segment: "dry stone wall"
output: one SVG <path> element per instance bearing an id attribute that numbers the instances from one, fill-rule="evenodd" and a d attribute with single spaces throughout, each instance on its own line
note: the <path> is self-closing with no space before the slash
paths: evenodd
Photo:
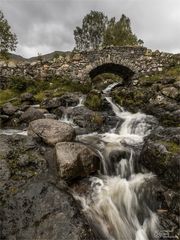
<path id="1" fill-rule="evenodd" d="M 8 79 L 14 76 L 22 76 L 38 80 L 43 79 L 48 79 L 53 76 L 65 76 L 74 81 L 78 80 L 83 82 L 90 78 L 89 74 L 92 70 L 97 68 L 106 64 L 114 64 L 125 67 L 129 69 L 133 72 L 135 76 L 142 74 L 149 74 L 153 72 L 157 72 L 162 71 L 164 67 L 167 67 L 173 64 L 175 55 L 167 53 L 156 51 L 154 52 L 146 48 L 142 47 L 109 47 L 104 49 L 96 51 L 82 52 L 73 52 L 69 53 L 64 56 L 60 56 L 49 61 L 41 60 L 37 60 L 33 62 L 27 61 L 16 63 L 11 61 L 7 62 L 3 61 L 0 61 L 0 89 L 5 88 L 8 84 Z"/>

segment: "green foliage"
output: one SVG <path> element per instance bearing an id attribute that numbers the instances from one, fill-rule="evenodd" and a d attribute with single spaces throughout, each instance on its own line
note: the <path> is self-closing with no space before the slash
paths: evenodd
<path id="1" fill-rule="evenodd" d="M 104 15 L 104 13 L 95 11 L 91 11 L 90 13 L 85 16 L 83 20 L 82 27 L 77 27 L 74 31 L 74 36 L 77 50 L 86 50 L 97 49 L 102 46 L 111 46 L 109 45 L 118 46 L 123 46 L 132 45 L 130 46 L 139 45 L 143 45 L 143 41 L 142 40 L 137 38 L 135 34 L 132 33 L 130 19 L 123 14 L 120 19 L 120 20 L 116 22 L 115 16 L 109 20 L 108 20 L 107 16 Z"/>
<path id="2" fill-rule="evenodd" d="M 19 96 L 21 93 L 28 92 L 32 93 L 37 101 L 37 102 L 41 102 L 46 97 L 50 96 L 54 97 L 63 95 L 64 93 L 71 92 L 80 92 L 84 94 L 86 94 L 90 91 L 92 87 L 90 82 L 85 82 L 83 83 L 75 81 L 71 81 L 67 78 L 65 77 L 61 77 L 53 76 L 47 80 L 34 80 L 30 78 L 26 78 L 23 76 L 12 76 L 10 80 L 9 89 L 4 90 L 0 90 L 0 105 L 2 105 L 6 102 L 7 102 L 13 98 L 17 98 L 14 101 L 15 105 L 20 104 L 20 100 L 16 97 Z"/>
<path id="3" fill-rule="evenodd" d="M 15 51 L 17 43 L 17 39 L 16 35 L 11 32 L 11 28 L 8 23 L 6 19 L 5 19 L 3 14 L 1 10 L 0 12 L 0 57 L 7 57 L 8 55 L 8 51 Z"/>
<path id="4" fill-rule="evenodd" d="M 12 76 L 10 80 L 10 88 L 12 89 L 16 92 L 23 92 L 27 90 L 29 86 L 30 87 L 34 85 L 34 81 L 31 79 L 26 78 L 22 76 Z"/>
<path id="5" fill-rule="evenodd" d="M 5 103 L 9 101 L 11 99 L 15 98 L 17 94 L 11 89 L 7 89 L 5 90 L 0 90 L 0 97 L 1 95 L 0 100 L 0 106 L 1 106 Z"/>
<path id="6" fill-rule="evenodd" d="M 116 22 L 115 19 L 116 18 L 113 18 L 109 21 L 108 26 L 104 34 L 104 40 L 103 45 L 106 46 L 112 45 L 115 46 L 123 46 L 132 45 L 130 46 L 138 45 L 142 45 L 143 43 L 144 42 L 140 39 L 138 40 L 135 34 L 132 33 L 130 19 L 123 14 L 120 19 L 120 20 Z"/>
<path id="7" fill-rule="evenodd" d="M 82 50 L 97 49 L 101 46 L 103 42 L 103 38 L 106 27 L 107 21 L 108 21 L 107 16 L 106 16 L 101 12 L 96 11 L 92 11 L 84 17 L 82 25 L 82 28 L 78 27 L 74 30 L 74 36 L 76 44 L 76 49 L 78 50 Z"/>

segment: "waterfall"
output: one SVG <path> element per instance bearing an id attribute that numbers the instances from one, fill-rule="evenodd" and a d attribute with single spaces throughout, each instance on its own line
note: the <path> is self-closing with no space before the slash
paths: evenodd
<path id="1" fill-rule="evenodd" d="M 106 87 L 103 91 L 103 93 L 107 94 L 108 93 L 116 86 L 119 85 L 119 82 L 114 82 L 116 83 L 113 83 Z"/>
<path id="2" fill-rule="evenodd" d="M 135 171 L 135 166 L 138 155 L 142 147 L 144 139 L 150 132 L 152 127 L 153 117 L 138 112 L 134 114 L 124 110 L 121 106 L 115 104 L 109 96 L 105 98 L 111 106 L 116 116 L 123 121 L 119 129 L 102 134 L 94 133 L 78 136 L 77 140 L 89 144 L 100 153 L 103 167 L 100 176 L 90 178 L 91 184 L 91 192 L 85 196 L 74 194 L 75 198 L 79 200 L 82 204 L 83 209 L 85 213 L 98 229 L 99 232 L 101 232 L 105 239 L 112 240 L 150 240 L 155 239 L 155 235 L 158 229 L 158 217 L 147 204 L 145 199 L 150 199 L 151 196 L 148 190 L 151 184 L 152 180 L 155 176 L 151 173 L 144 173 Z M 112 86 L 110 86 L 104 90 L 104 93 L 108 93 Z"/>

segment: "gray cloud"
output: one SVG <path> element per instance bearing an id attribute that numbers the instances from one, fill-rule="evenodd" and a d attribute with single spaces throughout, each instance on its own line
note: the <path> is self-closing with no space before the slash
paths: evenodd
<path id="1" fill-rule="evenodd" d="M 139 38 L 143 39 L 147 47 L 169 52 L 180 52 L 180 16 L 179 12 L 180 8 L 180 0 L 0 0 L 0 7 L 12 27 L 13 31 L 17 34 L 19 42 L 16 53 L 28 57 L 36 55 L 39 53 L 47 53 L 56 50 L 70 50 L 74 48 L 73 30 L 75 26 L 80 25 L 83 17 L 91 10 L 97 10 L 102 11 L 110 17 L 115 16 L 118 20 L 123 12 L 125 14 L 131 19 L 133 30 Z"/>

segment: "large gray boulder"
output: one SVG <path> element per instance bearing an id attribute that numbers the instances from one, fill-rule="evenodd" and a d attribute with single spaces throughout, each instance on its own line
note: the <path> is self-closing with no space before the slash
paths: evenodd
<path id="1" fill-rule="evenodd" d="M 95 152 L 85 145 L 81 143 L 75 142 L 64 142 L 56 144 L 56 152 L 57 162 L 59 169 L 59 174 L 62 178 L 67 179 L 74 179 L 74 178 L 87 176 L 94 172 L 98 170 L 100 161 L 99 157 Z"/>
<path id="2" fill-rule="evenodd" d="M 53 145 L 54 145 L 59 142 L 69 141 L 73 141 L 75 137 L 75 132 L 73 128 L 73 127 L 66 123 L 63 123 L 57 120 L 53 119 L 39 119 L 34 121 L 33 121 L 29 124 L 28 131 L 28 135 L 32 136 L 32 137 L 41 139 L 43 141 L 48 144 Z"/>

